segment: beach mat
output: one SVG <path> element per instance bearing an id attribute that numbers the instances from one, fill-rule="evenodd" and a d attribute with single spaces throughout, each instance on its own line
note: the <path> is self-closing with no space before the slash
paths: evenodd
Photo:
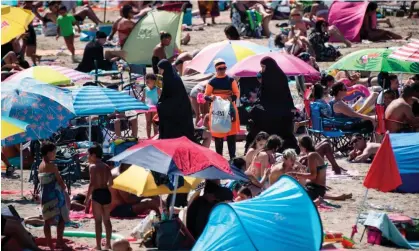
<path id="1" fill-rule="evenodd" d="M 12 195 L 19 194 L 20 196 L 21 191 L 19 190 L 2 190 L 1 193 L 2 196 L 7 195 Z M 32 193 L 31 192 L 30 190 L 24 190 L 23 193 L 24 195 L 28 195 Z"/>
<path id="2" fill-rule="evenodd" d="M 67 55 L 69 56 L 71 55 L 69 51 L 67 50 L 54 49 L 52 50 L 42 50 L 38 49 L 37 51 L 37 55 L 42 56 L 57 56 L 59 54 Z M 83 55 L 84 50 L 75 50 L 75 54 L 78 55 Z"/>

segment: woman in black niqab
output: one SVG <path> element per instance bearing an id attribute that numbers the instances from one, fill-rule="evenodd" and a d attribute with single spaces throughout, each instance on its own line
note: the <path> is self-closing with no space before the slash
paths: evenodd
<path id="1" fill-rule="evenodd" d="M 249 125 L 250 130 L 246 139 L 246 150 L 259 132 L 264 131 L 271 135 L 275 134 L 281 137 L 284 141 L 283 145 L 281 150 L 292 148 L 299 152 L 297 141 L 293 133 L 294 131 L 294 116 L 293 111 L 295 108 L 288 83 L 288 78 L 278 65 L 275 60 L 270 57 L 266 57 L 261 60 L 262 74 L 262 81 L 259 93 L 258 101 L 255 104 L 250 113 L 251 122 Z"/>
<path id="2" fill-rule="evenodd" d="M 171 64 L 168 60 L 164 59 L 158 63 L 158 68 L 163 71 L 163 89 L 157 106 L 157 110 L 159 118 L 159 138 L 162 139 L 175 138 L 185 136 L 195 142 L 193 121 L 192 114 L 192 108 L 186 90 L 180 77 L 176 72 Z"/>

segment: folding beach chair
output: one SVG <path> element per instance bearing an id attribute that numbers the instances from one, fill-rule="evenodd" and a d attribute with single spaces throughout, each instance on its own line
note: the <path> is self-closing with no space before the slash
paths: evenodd
<path id="1" fill-rule="evenodd" d="M 96 60 L 94 60 L 95 70 L 93 76 L 94 74 L 94 83 L 97 85 L 101 85 L 101 86 L 113 89 L 117 89 L 124 84 L 123 77 L 123 72 L 118 70 L 115 70 L 105 71 L 98 68 L 98 65 Z M 112 76 L 110 77 L 118 76 L 120 80 L 119 83 L 111 82 L 105 82 L 99 81 L 99 77 L 105 77 L 108 76 Z"/>
<path id="2" fill-rule="evenodd" d="M 141 93 L 145 85 L 146 65 L 134 64 L 128 64 L 129 70 L 129 82 L 128 84 L 123 86 L 123 90 L 128 91 L 128 94 L 136 98 L 136 99 L 140 99 Z M 139 78 L 142 77 L 144 82 L 142 83 L 137 83 L 137 79 Z"/>

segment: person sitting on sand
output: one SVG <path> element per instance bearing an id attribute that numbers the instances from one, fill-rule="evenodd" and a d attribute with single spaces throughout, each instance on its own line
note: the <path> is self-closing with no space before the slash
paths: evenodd
<path id="1" fill-rule="evenodd" d="M 412 105 L 419 97 L 419 82 L 412 83 L 414 84 L 404 86 L 401 97 L 391 102 L 389 106 L 386 108 L 385 115 L 385 127 L 390 133 L 394 133 L 411 132 L 415 130 L 414 128 L 419 128 L 419 117 L 415 117 L 413 112 Z"/>
<path id="2" fill-rule="evenodd" d="M 228 40 L 240 40 L 240 35 L 236 28 L 232 25 L 229 25 L 225 27 L 224 31 L 225 35 Z"/>
<path id="3" fill-rule="evenodd" d="M 17 217 L 4 215 L 2 213 L 1 218 L 1 235 L 9 237 L 13 240 L 17 241 L 20 248 L 22 248 L 26 250 L 41 251 L 36 244 L 32 235 L 26 230 L 22 224 L 21 219 L 17 219 Z M 2 250 L 16 250 L 16 245 L 12 248 L 8 246 L 9 242 L 5 242 L 5 240 L 2 240 Z"/>
<path id="4" fill-rule="evenodd" d="M 328 26 L 327 22 L 323 20 L 320 20 L 316 22 L 314 30 L 310 33 L 309 40 L 314 49 L 317 61 L 321 62 L 334 61 L 342 54 L 332 45 L 328 44 L 329 38 L 328 30 Z M 350 45 L 350 41 L 348 44 Z"/>
<path id="5" fill-rule="evenodd" d="M 403 37 L 387 30 L 379 29 L 377 27 L 377 23 L 378 23 L 376 15 L 377 14 L 376 9 L 377 11 L 378 6 L 376 2 L 370 2 L 368 5 L 365 16 L 364 17 L 363 24 L 360 31 L 361 39 L 365 39 L 376 42 L 375 41 L 395 39 L 403 39 L 408 40 L 412 35 L 412 33 L 409 33 L 407 37 L 403 38 Z"/>
<path id="6" fill-rule="evenodd" d="M 296 171 L 294 167 L 296 163 L 299 167 L 300 166 L 302 165 L 297 162 L 297 154 L 294 149 L 287 149 L 283 151 L 282 156 L 282 162 L 279 163 L 272 167 L 271 172 L 269 176 L 269 184 L 272 185 L 276 182 L 277 182 L 280 177 L 281 176 L 285 174 L 289 174 Z"/>
<path id="7" fill-rule="evenodd" d="M 249 147 L 248 152 L 247 150 L 245 158 L 246 162 L 246 170 L 250 166 L 254 158 L 255 154 L 262 150 L 263 148 L 266 144 L 269 137 L 269 134 L 265 132 L 261 131 L 256 136 L 254 140 Z"/>
<path id="8" fill-rule="evenodd" d="M 367 142 L 365 138 L 361 134 L 357 133 L 354 133 L 350 142 L 354 149 L 349 153 L 349 157 L 348 160 L 355 163 L 365 163 L 369 161 L 367 160 L 373 160 L 375 155 L 380 147 L 382 147 L 380 143 Z"/>
<path id="9" fill-rule="evenodd" d="M 154 74 L 158 74 L 160 72 L 159 71 L 157 66 L 161 59 L 167 59 L 167 56 L 165 51 L 165 47 L 169 46 L 172 40 L 172 38 L 171 34 L 161 30 L 160 35 L 160 43 L 154 48 L 152 56 L 152 66 Z M 178 55 L 175 53 L 172 57 L 168 59 L 168 60 L 173 62 Z"/>
<path id="10" fill-rule="evenodd" d="M 326 173 L 327 165 L 322 157 L 316 152 L 311 139 L 309 136 L 304 136 L 299 139 L 299 145 L 301 152 L 307 155 L 307 166 L 310 172 L 298 172 L 294 173 L 295 177 L 299 180 L 310 180 L 305 186 L 307 192 L 311 199 L 314 201 L 320 197 L 323 198 L 326 193 Z"/>
<path id="11" fill-rule="evenodd" d="M 97 68 L 95 66 L 95 60 L 98 69 L 105 70 L 112 70 L 114 62 L 116 62 L 119 58 L 115 57 L 106 59 L 106 55 L 104 53 L 104 49 L 103 45 L 105 44 L 106 40 L 106 35 L 104 32 L 98 31 L 94 40 L 90 41 L 85 47 L 82 59 L 78 66 L 75 70 L 82 72 L 89 73 Z"/>
<path id="12" fill-rule="evenodd" d="M 268 139 L 265 146 L 257 152 L 255 152 L 253 159 L 249 167 L 246 171 L 246 175 L 252 175 L 266 188 L 268 187 L 269 171 L 268 171 L 275 163 L 275 153 L 280 149 L 282 145 L 282 141 L 280 137 L 276 135 L 271 135 Z"/>
<path id="13" fill-rule="evenodd" d="M 159 213 L 160 199 L 158 196 L 152 197 L 138 197 L 132 194 L 123 191 L 110 188 L 110 191 L 112 195 L 112 201 L 109 209 L 111 217 L 130 218 L 135 217 L 141 214 L 145 213 L 149 210 L 153 210 Z M 127 170 L 131 166 L 127 164 L 121 164 L 121 166 L 112 169 L 111 171 L 113 179 L 114 179 Z"/>
<path id="14" fill-rule="evenodd" d="M 131 19 L 133 19 L 134 15 L 133 9 L 131 5 L 124 5 L 121 11 L 122 17 L 117 24 L 117 29 L 119 41 L 121 48 L 123 47 L 125 43 L 131 32 L 135 26 L 135 22 Z"/>
<path id="15" fill-rule="evenodd" d="M 97 145 L 88 148 L 88 156 L 90 180 L 86 198 L 86 207 L 88 207 L 90 200 L 90 195 L 91 197 L 93 214 L 95 221 L 96 245 L 96 250 L 101 250 L 102 228 L 102 221 L 106 231 L 106 242 L 105 249 L 110 249 L 111 245 L 112 225 L 110 219 L 110 205 L 112 198 L 109 189 L 113 184 L 113 178 L 108 165 L 101 161 L 103 153 L 101 147 Z"/>

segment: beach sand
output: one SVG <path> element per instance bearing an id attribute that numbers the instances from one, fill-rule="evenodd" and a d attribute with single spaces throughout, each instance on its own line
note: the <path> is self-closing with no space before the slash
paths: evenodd
<path id="1" fill-rule="evenodd" d="M 323 229 L 329 231 L 340 231 L 349 237 L 356 218 L 359 206 L 366 190 L 362 184 L 369 167 L 369 164 L 350 164 L 343 158 L 339 158 L 338 162 L 343 168 L 356 171 L 360 174 L 355 177 L 335 179 L 329 179 L 327 183 L 332 188 L 330 194 L 353 193 L 353 199 L 343 202 L 331 202 L 342 207 L 328 212 L 320 211 Z M 368 202 L 375 205 L 388 206 L 398 209 L 398 211 L 415 218 L 419 218 L 419 195 L 392 193 L 382 193 L 374 191 L 369 191 Z M 218 25 L 210 27 L 205 27 L 205 31 L 196 31 L 190 32 L 192 38 L 190 44 L 181 48 L 182 50 L 191 51 L 195 49 L 200 49 L 211 43 L 224 40 L 224 27 L 230 23 L 229 12 L 224 12 L 216 20 Z M 40 212 L 38 203 L 20 199 L 20 194 L 2 196 L 2 207 L 9 204 L 14 205 L 22 217 L 37 216 Z M 399 18 L 391 18 L 394 25 L 393 31 L 404 36 L 409 32 L 413 32 L 413 37 L 419 38 L 419 19 L 414 20 Z M 353 51 L 365 48 L 379 48 L 404 45 L 405 41 L 388 41 L 390 42 L 354 44 L 352 48 L 344 48 L 340 51 L 345 55 Z M 130 231 L 139 223 L 139 219 L 131 220 L 120 220 L 112 219 L 113 231 L 124 236 L 129 236 Z M 38 50 L 45 50 L 58 49 L 65 46 L 62 37 L 57 42 L 54 37 L 38 36 Z M 361 244 L 359 241 L 364 227 L 358 226 L 359 233 L 355 237 L 357 250 L 396 250 L 396 248 L 390 248 L 379 246 L 372 246 L 366 243 L 366 234 Z M 1 179 L 2 190 L 20 190 L 20 179 Z M 81 220 L 81 229 L 67 228 L 71 230 L 94 231 L 94 220 Z M 145 139 L 145 116 L 139 116 L 139 136 Z M 76 64 L 71 63 L 70 56 L 57 56 L 62 65 L 74 68 Z M 84 238 L 69 238 L 75 242 L 87 244 L 93 248 L 96 240 Z M 24 171 L 24 191 L 32 189 L 32 184 L 27 182 L 29 175 L 29 171 Z M 29 229 L 33 235 L 43 237 L 43 228 Z M 107 20 L 115 20 L 118 15 L 117 11 L 107 12 Z M 237 146 L 237 156 L 244 153 L 244 142 L 239 142 Z M 268 39 L 248 39 L 253 42 L 264 45 L 268 45 Z M 76 39 L 76 49 L 83 49 L 86 44 Z M 271 21 L 272 32 L 277 33 L 276 23 L 286 21 Z M 325 69 L 331 63 L 320 63 L 320 68 Z M 200 18 L 194 18 L 194 24 L 203 24 Z M 73 193 L 77 190 L 87 187 L 85 185 L 72 188 Z M 133 250 L 143 250 L 136 244 L 132 244 Z M 99 17 L 103 16 L 103 12 L 98 12 Z M 225 145 L 225 157 L 228 151 Z M 55 228 L 53 228 L 53 236 L 55 236 Z M 15 173 L 20 174 L 20 170 Z"/>

